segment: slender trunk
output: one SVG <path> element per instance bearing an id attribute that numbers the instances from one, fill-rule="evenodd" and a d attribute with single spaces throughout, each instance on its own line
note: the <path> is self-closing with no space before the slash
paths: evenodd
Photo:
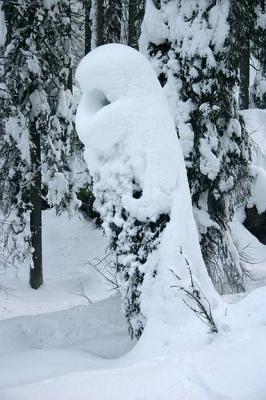
<path id="1" fill-rule="evenodd" d="M 69 89 L 72 93 L 73 87 L 73 74 L 72 65 L 72 61 L 71 57 L 69 57 L 68 74 L 66 86 L 68 90 Z M 70 22 L 68 25 L 68 42 L 67 51 L 69 52 L 69 56 L 72 52 L 71 45 L 71 33 L 72 35 L 71 28 L 72 24 L 71 23 L 71 8 L 69 3 L 69 6 L 67 10 L 67 17 L 69 18 Z"/>
<path id="2" fill-rule="evenodd" d="M 104 7 L 103 0 L 97 0 L 96 20 L 96 26 L 97 24 L 96 31 L 96 45 L 97 47 L 103 45 L 104 43 L 104 37 L 103 33 L 104 23 Z"/>
<path id="3" fill-rule="evenodd" d="M 137 0 L 129 0 L 128 3 L 128 45 L 132 47 L 135 47 L 136 35 L 136 31 L 135 27 L 136 21 L 136 8 Z"/>
<path id="4" fill-rule="evenodd" d="M 69 89 L 72 93 L 73 89 L 73 74 L 72 67 L 69 67 L 69 72 L 67 82 L 67 89 Z"/>
<path id="5" fill-rule="evenodd" d="M 84 4 L 85 10 L 85 55 L 91 51 L 91 22 L 90 18 L 91 6 L 91 0 L 85 0 Z"/>
<path id="6" fill-rule="evenodd" d="M 42 259 L 42 218 L 41 214 L 42 210 L 41 187 L 41 143 L 40 133 L 35 127 L 35 120 L 32 126 L 34 126 L 31 132 L 31 144 L 32 142 L 31 151 L 32 179 L 31 186 L 31 194 L 30 192 L 32 208 L 30 215 L 30 222 L 31 244 L 33 251 L 32 260 L 33 258 L 33 265 L 30 271 L 30 284 L 33 289 L 37 289 L 41 286 L 43 282 Z"/>
<path id="7" fill-rule="evenodd" d="M 249 107 L 249 95 L 250 73 L 249 63 L 250 59 L 250 47 L 248 42 L 242 52 L 242 56 L 240 62 L 240 94 L 239 103 L 240 109 L 248 109 Z"/>

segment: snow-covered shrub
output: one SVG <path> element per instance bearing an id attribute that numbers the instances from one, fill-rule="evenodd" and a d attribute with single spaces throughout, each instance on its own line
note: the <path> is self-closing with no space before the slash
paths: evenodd
<path id="1" fill-rule="evenodd" d="M 121 288 L 125 311 L 131 335 L 138 338 L 142 333 L 146 320 L 153 314 L 156 319 L 165 318 L 170 312 L 172 318 L 178 311 L 178 304 L 171 300 L 170 286 L 174 279 L 168 268 L 177 272 L 179 276 L 189 281 L 187 267 L 183 257 L 178 252 L 180 245 L 189 256 L 193 273 L 202 282 L 208 294 L 213 292 L 201 256 L 196 229 L 193 217 L 190 196 L 182 152 L 176 137 L 174 124 L 168 110 L 167 103 L 155 74 L 147 60 L 135 50 L 122 45 L 105 45 L 94 50 L 83 59 L 77 69 L 76 77 L 83 93 L 77 112 L 76 124 L 78 133 L 85 146 L 85 158 L 93 179 L 96 209 L 100 212 L 104 229 L 116 259 L 118 279 Z"/>
<path id="2" fill-rule="evenodd" d="M 185 158 L 195 216 L 200 234 L 202 251 L 210 276 L 220 293 L 243 291 L 243 274 L 237 250 L 231 237 L 229 223 L 233 217 L 235 207 L 243 202 L 249 193 L 248 174 L 248 164 L 250 157 L 248 136 L 243 123 L 238 114 L 235 92 L 238 71 L 239 51 L 235 48 L 240 44 L 235 39 L 235 23 L 232 30 L 228 21 L 233 20 L 234 8 L 228 0 L 217 2 L 202 0 L 189 1 L 185 0 L 164 1 L 156 8 L 152 0 L 147 1 L 140 43 L 141 51 L 149 58 L 164 89 L 182 147 Z"/>

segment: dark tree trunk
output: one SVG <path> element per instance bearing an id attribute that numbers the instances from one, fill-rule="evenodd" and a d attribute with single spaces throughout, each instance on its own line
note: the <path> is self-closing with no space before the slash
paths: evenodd
<path id="1" fill-rule="evenodd" d="M 73 78 L 72 61 L 70 56 L 69 60 L 68 71 L 68 75 L 66 85 L 67 89 L 69 89 L 72 93 L 73 89 Z M 71 43 L 71 33 L 72 35 L 71 28 L 72 27 L 71 20 L 71 9 L 70 4 L 67 10 L 67 15 L 70 20 L 70 22 L 68 26 L 68 35 L 69 43 Z M 71 51 L 71 45 L 70 48 L 69 47 L 68 51 Z"/>
<path id="2" fill-rule="evenodd" d="M 43 282 L 42 259 L 42 216 L 41 214 L 42 210 L 41 187 L 41 146 L 40 133 L 35 127 L 35 122 L 31 131 L 31 161 L 32 171 L 31 192 L 30 194 L 32 207 L 30 215 L 30 225 L 31 241 L 31 245 L 34 251 L 32 256 L 33 260 L 33 268 L 30 269 L 30 285 L 33 289 L 37 289 L 41 286 Z"/>
<path id="3" fill-rule="evenodd" d="M 97 24 L 96 31 L 96 45 L 97 47 L 103 45 L 104 43 L 104 36 L 103 32 L 104 26 L 104 7 L 103 0 L 97 0 L 96 20 L 96 26 Z"/>
<path id="4" fill-rule="evenodd" d="M 91 51 L 91 22 L 90 18 L 91 4 L 91 0 L 86 0 L 84 1 L 85 15 L 85 55 Z"/>
<path id="5" fill-rule="evenodd" d="M 67 82 L 67 87 L 72 93 L 73 87 L 73 72 L 72 67 L 69 67 L 69 72 Z"/>
<path id="6" fill-rule="evenodd" d="M 136 24 L 137 4 L 137 0 L 129 0 L 128 5 L 128 45 L 132 47 L 135 47 L 136 35 Z"/>
<path id="7" fill-rule="evenodd" d="M 250 70 L 249 66 L 250 58 L 250 47 L 248 42 L 242 52 L 242 56 L 240 60 L 240 92 L 239 105 L 240 109 L 248 109 L 249 107 L 249 94 L 250 74 Z"/>
<path id="8" fill-rule="evenodd" d="M 251 207 L 253 208 L 246 208 L 245 212 L 246 214 L 246 218 L 244 222 L 244 225 L 248 231 L 252 233 L 262 244 L 266 245 L 266 211 L 262 212 L 264 213 L 259 213 L 256 206 Z"/>

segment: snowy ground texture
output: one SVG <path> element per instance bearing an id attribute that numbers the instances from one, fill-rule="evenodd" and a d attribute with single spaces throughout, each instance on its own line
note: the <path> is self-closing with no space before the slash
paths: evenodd
<path id="1" fill-rule="evenodd" d="M 133 343 L 129 339 L 125 322 L 122 315 L 120 298 L 93 269 L 89 268 L 85 261 L 101 258 L 106 254 L 106 242 L 101 233 L 81 217 L 75 216 L 70 219 L 64 214 L 58 217 L 51 210 L 44 213 L 44 259 L 45 285 L 36 292 L 28 286 L 28 270 L 8 271 L 1 278 L 1 284 L 11 289 L 8 294 L 0 293 L 0 400 L 200 400 L 266 400 L 266 248 L 244 229 L 237 217 L 232 226 L 235 239 L 239 241 L 241 248 L 245 248 L 255 264 L 246 266 L 253 272 L 255 280 L 248 283 L 249 289 L 244 295 L 228 296 L 219 319 L 219 334 L 213 334 L 192 330 L 189 337 L 176 337 L 176 349 L 165 347 L 165 353 L 154 353 L 151 342 L 149 350 L 147 342 Z M 246 113 L 250 135 L 262 147 L 266 137 L 265 127 L 266 123 L 265 113 L 254 110 Z M 263 201 L 262 197 L 255 197 L 254 202 Z M 88 299 L 80 295 L 83 289 Z"/>
<path id="2" fill-rule="evenodd" d="M 40 291 L 32 291 L 27 284 L 27 273 L 20 273 L 15 277 L 8 273 L 6 279 L 13 288 L 12 296 L 1 295 L 2 305 L 0 327 L 0 400 L 54 400 L 58 399 L 71 400 L 177 400 L 266 400 L 266 374 L 265 370 L 266 356 L 266 287 L 258 288 L 239 298 L 231 296 L 224 312 L 223 322 L 217 335 L 198 335 L 194 332 L 194 339 L 176 338 L 182 345 L 173 352 L 151 356 L 144 351 L 142 356 L 136 347 L 129 351 L 134 345 L 128 337 L 126 324 L 122 316 L 120 298 L 116 294 L 104 300 L 96 300 L 111 295 L 106 286 L 82 261 L 87 258 L 85 252 L 98 256 L 105 251 L 105 243 L 99 231 L 92 228 L 90 224 L 75 216 L 69 221 L 67 216 L 56 217 L 50 210 L 45 213 L 46 228 L 45 245 L 48 255 L 46 262 L 46 283 Z M 235 229 L 243 246 L 251 242 L 253 251 L 261 259 L 266 259 L 266 249 L 253 238 L 239 223 L 235 221 Z M 72 293 L 78 286 L 78 278 L 87 282 L 85 289 L 93 304 L 89 304 L 85 299 Z M 252 282 L 253 287 L 264 284 L 266 266 L 266 262 L 254 265 L 254 271 L 259 274 L 259 282 Z M 61 249 L 55 254 L 55 240 Z M 80 254 L 79 261 L 73 259 L 73 254 Z"/>
<path id="3" fill-rule="evenodd" d="M 107 255 L 106 250 L 107 244 L 100 230 L 96 229 L 93 225 L 88 223 L 81 215 L 76 215 L 70 218 L 67 213 L 56 218 L 54 211 L 45 211 L 43 219 L 43 264 L 45 285 L 36 291 L 29 290 L 28 283 L 29 272 L 27 267 L 16 270 L 10 269 L 7 274 L 1 275 L 1 285 L 7 288 L 7 295 L 1 293 L 0 314 L 0 319 L 13 317 L 21 315 L 29 315 L 66 309 L 76 305 L 87 304 L 89 300 L 93 302 L 110 296 L 110 289 L 102 278 L 89 266 L 88 262 L 95 263 Z M 88 295 L 88 301 L 82 294 Z"/>

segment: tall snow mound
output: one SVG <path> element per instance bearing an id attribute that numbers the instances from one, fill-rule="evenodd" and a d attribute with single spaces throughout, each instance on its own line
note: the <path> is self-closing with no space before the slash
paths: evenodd
<path id="1" fill-rule="evenodd" d="M 169 215 L 169 220 L 157 239 L 157 246 L 148 255 L 146 262 L 137 264 L 144 276 L 140 291 L 140 307 L 147 321 L 142 341 L 151 334 L 164 343 L 165 334 L 168 338 L 170 329 L 165 329 L 165 324 L 173 329 L 176 343 L 176 329 L 180 329 L 183 323 L 187 326 L 188 316 L 196 324 L 201 323 L 184 303 L 180 291 L 169 286 L 176 284 L 188 287 L 190 282 L 188 262 L 192 273 L 213 306 L 215 301 L 216 295 L 210 282 L 201 254 L 194 219 L 182 151 L 177 140 L 173 119 L 170 115 L 164 95 L 154 71 L 147 60 L 135 50 L 124 45 L 112 44 L 96 48 L 83 59 L 78 67 L 76 77 L 82 90 L 82 97 L 77 111 L 76 122 L 78 134 L 85 147 L 85 158 L 94 180 L 95 205 L 102 215 L 105 231 L 111 242 L 113 233 L 109 226 L 115 225 L 120 228 L 118 238 L 122 247 L 124 242 L 124 258 L 120 263 L 128 265 L 129 276 L 137 261 L 129 251 L 126 255 L 126 246 L 132 244 L 126 239 L 137 226 L 126 225 L 133 219 L 139 221 L 157 221 L 163 213 Z M 130 218 L 124 220 L 115 210 L 124 210 Z M 170 268 L 180 277 L 179 281 L 171 274 Z"/>
<path id="2" fill-rule="evenodd" d="M 123 206 L 142 221 L 148 217 L 154 218 L 160 213 L 169 211 L 172 203 L 173 193 L 178 181 L 182 182 L 182 173 L 177 172 L 184 167 L 179 162 L 181 155 L 180 149 L 176 143 L 176 137 L 173 133 L 173 122 L 169 115 L 165 98 L 162 94 L 160 85 L 148 62 L 137 52 L 128 47 L 121 45 L 108 45 L 96 49 L 83 59 L 78 68 L 76 76 L 83 93 L 82 99 L 78 109 L 76 123 L 80 138 L 85 145 L 86 159 L 91 173 L 100 173 L 101 177 L 112 185 L 112 181 L 118 173 L 122 181 L 121 186 L 134 175 L 136 183 L 142 188 L 143 194 L 140 199 L 134 199 L 130 193 L 121 192 Z M 116 178 L 113 183 L 118 191 Z"/>

